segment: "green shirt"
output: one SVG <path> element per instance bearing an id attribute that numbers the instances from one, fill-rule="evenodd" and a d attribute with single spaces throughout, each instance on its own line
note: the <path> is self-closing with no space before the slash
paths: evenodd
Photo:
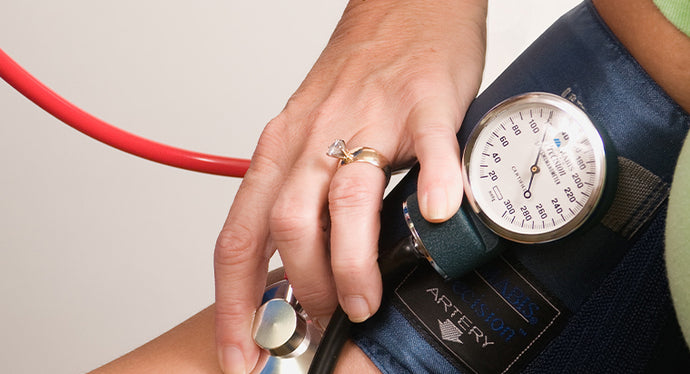
<path id="1" fill-rule="evenodd" d="M 673 24 L 684 33 L 690 37 L 690 0 L 654 0 L 654 4 L 658 7 L 664 16 Z"/>
<path id="2" fill-rule="evenodd" d="M 672 296 L 678 319 L 686 340 L 690 345 L 690 138 L 687 138 L 681 151 L 675 173 L 670 195 L 666 231 L 666 246 L 665 251 L 667 272 Z M 690 37 L 690 0 L 653 0 L 655 4 L 666 18 L 685 34 Z"/>
<path id="3" fill-rule="evenodd" d="M 665 254 L 669 284 L 678 319 L 686 340 L 690 345 L 690 143 L 687 138 L 681 151 L 674 175 L 669 201 L 666 231 L 666 243 Z"/>

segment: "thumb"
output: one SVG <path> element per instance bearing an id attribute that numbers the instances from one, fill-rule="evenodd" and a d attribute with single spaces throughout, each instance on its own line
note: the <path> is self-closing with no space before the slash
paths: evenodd
<path id="1" fill-rule="evenodd" d="M 418 182 L 418 193 L 420 210 L 425 219 L 431 222 L 442 222 L 453 216 L 459 208 L 462 201 L 463 187 L 459 146 L 455 136 L 460 124 L 460 110 L 457 103 L 452 100 L 439 100 L 435 99 L 425 99 L 415 106 L 408 118 L 408 126 L 412 132 L 415 152 L 420 164 L 420 170 Z"/>

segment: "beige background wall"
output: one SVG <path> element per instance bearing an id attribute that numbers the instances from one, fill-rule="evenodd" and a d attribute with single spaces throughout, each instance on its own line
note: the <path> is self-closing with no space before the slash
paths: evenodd
<path id="1" fill-rule="evenodd" d="M 75 373 L 89 371 L 156 336 L 213 302 L 212 252 L 215 239 L 240 180 L 183 171 L 149 162 L 106 147 L 53 119 L 0 80 L 0 373 Z M 0 8 L 0 47 L 57 92 L 98 117 L 134 133 L 183 148 L 238 157 L 248 158 L 264 124 L 278 113 L 323 48 L 344 6 L 344 1 L 304 0 L 200 1 L 124 0 L 113 2 L 87 0 L 4 1 Z M 485 84 L 490 81 L 558 16 L 578 1 L 490 0 L 489 45 Z"/>

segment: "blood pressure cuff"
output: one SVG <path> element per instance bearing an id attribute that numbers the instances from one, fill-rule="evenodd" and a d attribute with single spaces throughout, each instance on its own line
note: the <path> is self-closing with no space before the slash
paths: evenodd
<path id="1" fill-rule="evenodd" d="M 690 355 L 681 335 L 669 294 L 663 258 L 666 200 L 677 158 L 690 123 L 690 118 L 641 68 L 601 20 L 589 0 L 566 14 L 542 35 L 471 105 L 457 138 L 462 146 L 480 117 L 503 99 L 526 92 L 541 91 L 562 95 L 585 110 L 595 124 L 607 132 L 618 159 L 618 182 L 614 200 L 604 217 L 580 234 L 550 244 L 532 245 L 508 243 L 504 255 L 458 279 L 444 281 L 430 266 L 420 265 L 390 286 L 379 312 L 368 321 L 355 327 L 354 339 L 383 373 L 443 373 L 678 372 L 690 368 Z M 409 233 L 401 213 L 401 204 L 416 188 L 417 169 L 413 169 L 385 200 L 382 218 L 381 248 L 388 248 Z"/>

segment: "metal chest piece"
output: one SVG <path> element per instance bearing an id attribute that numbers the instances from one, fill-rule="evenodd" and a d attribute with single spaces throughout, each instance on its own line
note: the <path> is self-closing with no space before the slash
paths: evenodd
<path id="1" fill-rule="evenodd" d="M 287 280 L 282 280 L 268 287 L 264 294 L 263 303 L 256 312 L 252 329 L 252 335 L 256 344 L 271 354 L 261 374 L 287 373 L 307 373 L 312 360 L 322 336 L 321 331 L 313 325 L 293 295 L 292 288 Z"/>

